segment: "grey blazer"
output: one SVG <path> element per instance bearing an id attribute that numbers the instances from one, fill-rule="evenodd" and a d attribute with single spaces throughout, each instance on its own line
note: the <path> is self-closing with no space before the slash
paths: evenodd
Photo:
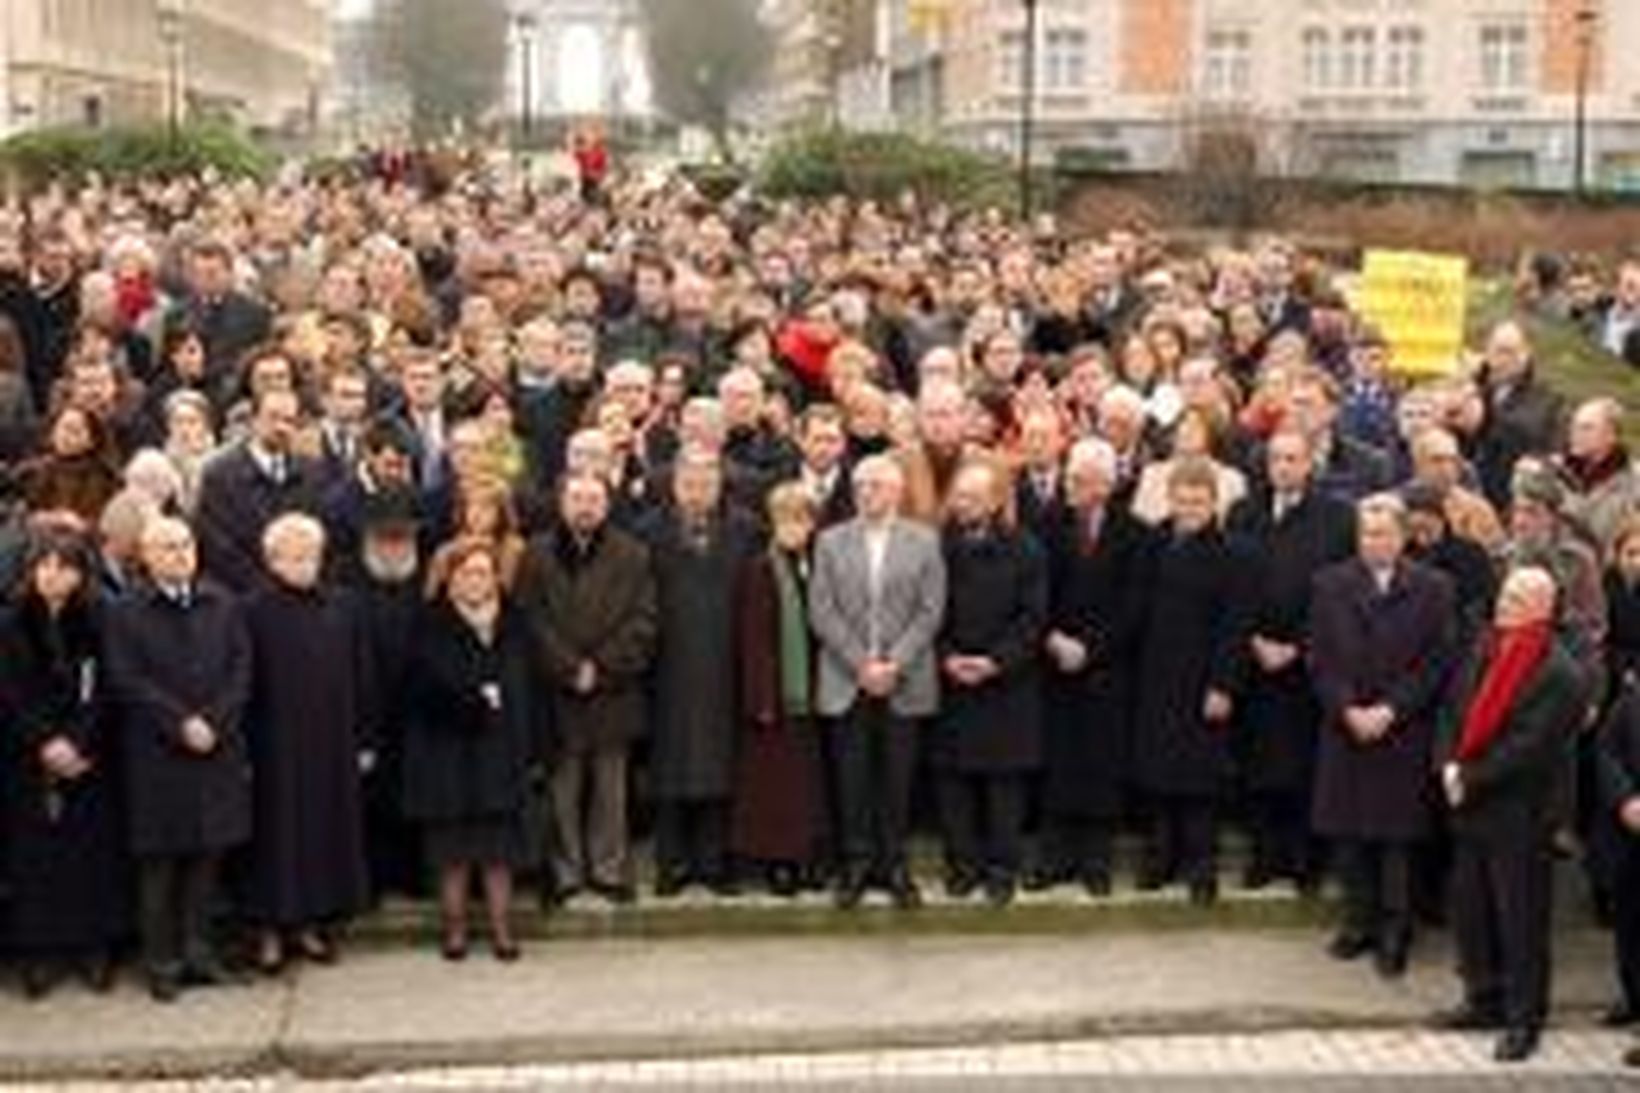
<path id="1" fill-rule="evenodd" d="M 938 534 L 925 525 L 902 519 L 893 520 L 882 568 L 876 620 L 872 619 L 869 561 L 863 521 L 856 519 L 824 531 L 818 538 L 809 592 L 810 622 L 820 642 L 817 707 L 821 717 L 838 717 L 848 712 L 858 695 L 857 669 L 875 653 L 900 665 L 900 682 L 889 702 L 894 713 L 903 717 L 930 717 L 939 710 L 939 687 L 934 646 L 946 604 L 946 575 Z M 873 629 L 878 636 L 878 649 L 870 648 Z"/>

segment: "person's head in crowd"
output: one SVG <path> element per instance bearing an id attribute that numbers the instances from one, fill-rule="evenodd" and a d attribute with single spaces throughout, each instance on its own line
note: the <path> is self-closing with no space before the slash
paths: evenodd
<path id="1" fill-rule="evenodd" d="M 1432 485 L 1416 480 L 1402 488 L 1401 496 L 1407 510 L 1407 527 L 1411 547 L 1416 551 L 1423 552 L 1433 550 L 1449 535 L 1450 527 L 1446 513 L 1444 492 Z"/>
<path id="2" fill-rule="evenodd" d="M 722 496 L 723 475 L 721 460 L 714 451 L 686 445 L 679 454 L 672 473 L 672 500 L 679 514 L 687 523 L 696 524 L 703 523 L 716 512 Z"/>
<path id="3" fill-rule="evenodd" d="M 1113 382 L 1107 357 L 1102 348 L 1096 345 L 1079 346 L 1070 356 L 1061 385 L 1062 395 L 1072 407 L 1095 415 L 1100 401 Z"/>
<path id="4" fill-rule="evenodd" d="M 1024 344 L 1018 333 L 1011 329 L 1004 328 L 991 333 L 982 345 L 979 356 L 979 369 L 984 378 L 994 384 L 1011 388 L 1016 382 L 1025 363 Z"/>
<path id="5" fill-rule="evenodd" d="M 322 342 L 321 360 L 324 366 L 331 368 L 361 368 L 366 366 L 372 343 L 371 326 L 360 314 L 348 314 L 325 316 L 320 327 Z"/>
<path id="6" fill-rule="evenodd" d="M 1179 459 L 1169 468 L 1167 479 L 1169 510 L 1174 532 L 1185 535 L 1202 534 L 1216 523 L 1218 504 L 1218 475 L 1213 465 L 1205 458 L 1192 456 Z"/>
<path id="7" fill-rule="evenodd" d="M 1613 296 L 1616 306 L 1627 312 L 1640 311 L 1640 259 L 1631 258 L 1624 261 L 1620 267 L 1615 282 Z"/>
<path id="8" fill-rule="evenodd" d="M 712 310 L 712 285 L 707 279 L 692 271 L 685 271 L 674 278 L 671 290 L 671 307 L 675 321 L 684 324 L 696 325 L 703 324 L 710 318 Z"/>
<path id="9" fill-rule="evenodd" d="M 1331 436 L 1338 416 L 1341 393 L 1337 381 L 1320 369 L 1310 368 L 1295 377 L 1290 398 L 1290 410 L 1295 425 L 1307 433 L 1315 443 Z"/>
<path id="10" fill-rule="evenodd" d="M 717 384 L 718 400 L 722 408 L 726 428 L 730 434 L 758 429 L 762 423 L 765 407 L 765 387 L 761 375 L 748 367 L 737 367 L 726 372 Z"/>
<path id="11" fill-rule="evenodd" d="M 1443 384 L 1442 423 L 1460 437 L 1476 437 L 1486 422 L 1485 398 L 1480 386 L 1472 377 L 1462 376 L 1450 379 Z"/>
<path id="12" fill-rule="evenodd" d="M 1493 621 L 1499 630 L 1511 630 L 1551 623 L 1555 615 L 1558 591 L 1556 581 L 1547 568 L 1535 565 L 1522 565 L 1511 570 L 1503 580 L 1494 610 Z"/>
<path id="13" fill-rule="evenodd" d="M 212 303 L 219 302 L 235 289 L 234 259 L 232 253 L 225 244 L 217 240 L 205 240 L 196 244 L 191 251 L 188 264 L 188 284 L 194 295 L 204 301 Z"/>
<path id="14" fill-rule="evenodd" d="M 1623 407 L 1618 400 L 1609 396 L 1601 396 L 1580 403 L 1572 415 L 1568 428 L 1568 453 L 1574 463 L 1588 469 L 1601 468 L 1614 460 L 1625 458 L 1621 438 Z"/>
<path id="15" fill-rule="evenodd" d="M 613 476 L 616 465 L 616 452 L 608 434 L 602 428 L 590 427 L 576 431 L 566 443 L 565 460 L 566 474 L 586 474 L 607 480 Z"/>
<path id="16" fill-rule="evenodd" d="M 1399 561 L 1406 547 L 1408 532 L 1407 508 L 1400 497 L 1390 493 L 1379 493 L 1368 496 L 1357 503 L 1357 549 L 1359 558 L 1369 569 L 1381 574 L 1391 571 Z"/>
<path id="17" fill-rule="evenodd" d="M 798 482 L 785 482 L 772 489 L 765 503 L 771 530 L 771 542 L 779 549 L 792 556 L 801 556 L 805 554 L 812 540 L 817 521 L 813 505 L 808 493 Z"/>
<path id="18" fill-rule="evenodd" d="M 1097 437 L 1085 437 L 1072 445 L 1066 455 L 1064 467 L 1064 487 L 1066 503 L 1078 512 L 1087 512 L 1103 507 L 1112 495 L 1118 479 L 1118 459 L 1115 451 L 1107 441 Z"/>
<path id="19" fill-rule="evenodd" d="M 497 473 L 494 434 L 490 425 L 482 419 L 470 418 L 459 422 L 451 428 L 448 436 L 447 453 L 451 470 L 458 485 L 471 482 Z"/>
<path id="20" fill-rule="evenodd" d="M 1229 399 L 1221 377 L 1219 362 L 1211 356 L 1200 355 L 1187 358 L 1179 367 L 1177 385 L 1181 401 L 1184 407 L 1219 416 L 1227 416 L 1231 408 Z"/>
<path id="21" fill-rule="evenodd" d="M 386 487 L 366 497 L 363 508 L 359 560 L 370 579 L 385 585 L 408 586 L 418 575 L 421 563 L 419 538 L 420 516 L 413 487 L 400 484 Z"/>
<path id="22" fill-rule="evenodd" d="M 1546 548 L 1552 545 L 1558 535 L 1566 498 L 1566 489 L 1554 467 L 1540 459 L 1529 456 L 1516 463 L 1510 482 L 1509 530 L 1512 541 L 1526 550 Z"/>
<path id="23" fill-rule="evenodd" d="M 77 266 L 74 248 L 68 236 L 60 229 L 48 228 L 37 235 L 32 251 L 32 265 L 36 284 L 47 293 L 55 293 L 62 290 L 76 276 Z"/>
<path id="24" fill-rule="evenodd" d="M 400 385 L 407 408 L 415 414 L 430 414 L 442 409 L 447 386 L 443 365 L 434 351 L 420 348 L 412 348 L 405 351 L 400 362 Z"/>
<path id="25" fill-rule="evenodd" d="M 501 568 L 494 543 L 478 538 L 459 538 L 451 542 L 445 552 L 446 578 L 434 595 L 441 594 L 462 617 L 474 626 L 483 627 L 493 626 L 502 598 Z"/>
<path id="26" fill-rule="evenodd" d="M 88 605 L 93 597 L 95 568 L 85 535 L 61 530 L 31 531 L 26 545 L 20 583 L 15 596 L 23 605 L 36 605 L 52 616 L 57 616 Z"/>
<path id="27" fill-rule="evenodd" d="M 197 573 L 198 563 L 195 537 L 188 524 L 180 519 L 156 515 L 144 523 L 139 540 L 139 555 L 144 571 L 156 586 L 169 591 L 191 587 Z"/>
<path id="28" fill-rule="evenodd" d="M 1397 432 L 1403 443 L 1410 449 L 1416 442 L 1417 436 L 1427 428 L 1443 425 L 1444 415 L 1442 394 L 1435 386 L 1424 385 L 1405 391 L 1396 405 Z"/>
<path id="29" fill-rule="evenodd" d="M 1630 590 L 1640 587 L 1640 512 L 1631 512 L 1619 525 L 1613 537 L 1609 550 L 1610 566 Z"/>
<path id="30" fill-rule="evenodd" d="M 180 389 L 168 396 L 163 405 L 163 417 L 165 430 L 164 449 L 173 458 L 201 459 L 216 447 L 217 442 L 209 400 L 200 392 L 190 389 Z"/>
<path id="31" fill-rule="evenodd" d="M 567 320 L 575 320 L 585 323 L 595 323 L 600 319 L 603 308 L 602 300 L 603 286 L 597 274 L 586 268 L 577 268 L 570 271 L 563 279 L 561 297 L 563 313 Z"/>
<path id="32" fill-rule="evenodd" d="M 606 476 L 575 469 L 564 476 L 558 491 L 558 507 L 560 520 L 571 535 L 584 541 L 596 534 L 603 526 L 608 516 L 609 504 L 609 486 Z"/>
<path id="33" fill-rule="evenodd" d="M 70 360 L 68 380 L 68 402 L 81 410 L 108 419 L 113 418 L 119 406 L 121 391 L 119 373 L 112 361 L 105 356 L 77 355 Z"/>
<path id="34" fill-rule="evenodd" d="M 1379 382 L 1386 380 L 1390 373 L 1391 353 L 1389 342 L 1380 329 L 1370 324 L 1360 326 L 1351 342 L 1350 365 L 1352 375 L 1358 379 Z"/>
<path id="35" fill-rule="evenodd" d="M 124 487 L 138 490 L 151 498 L 159 510 L 172 511 L 180 504 L 184 488 L 184 481 L 178 468 L 164 452 L 154 448 L 144 448 L 135 453 L 126 464 L 122 475 Z"/>
<path id="36" fill-rule="evenodd" d="M 482 537 L 499 542 L 519 534 L 519 524 L 509 490 L 504 483 L 493 477 L 482 476 L 462 486 L 457 498 L 455 521 L 457 535 Z"/>
<path id="37" fill-rule="evenodd" d="M 273 519 L 263 531 L 261 545 L 264 562 L 269 573 L 280 585 L 295 591 L 311 591 L 318 586 L 322 572 L 326 542 L 325 528 L 318 520 L 304 513 L 288 512 Z"/>
<path id="38" fill-rule="evenodd" d="M 817 403 L 806 409 L 799 419 L 797 437 L 804 465 L 814 475 L 827 475 L 840 466 L 847 450 L 847 441 L 842 410 L 830 403 Z"/>
<path id="39" fill-rule="evenodd" d="M 666 315 L 670 305 L 673 276 L 672 266 L 664 258 L 652 253 L 642 253 L 633 259 L 632 284 L 634 304 L 640 314 L 651 317 L 661 317 Z"/>
<path id="40" fill-rule="evenodd" d="M 1123 274 L 1120 253 L 1114 245 L 1096 244 L 1088 248 L 1083 266 L 1086 283 L 1090 294 L 1104 293 L 1119 287 Z"/>
<path id="41" fill-rule="evenodd" d="M 898 461 L 887 455 L 880 454 L 866 457 L 855 466 L 852 476 L 852 484 L 858 512 L 868 522 L 881 523 L 895 517 L 899 512 L 905 485 L 904 473 Z"/>
<path id="42" fill-rule="evenodd" d="M 1064 430 L 1059 414 L 1053 408 L 1043 408 L 1025 414 L 1019 420 L 1019 453 L 1024 466 L 1035 471 L 1051 470 L 1057 466 L 1063 453 L 1064 443 Z"/>
<path id="43" fill-rule="evenodd" d="M 373 487 L 377 489 L 395 486 L 410 487 L 414 480 L 414 440 L 402 424 L 388 416 L 369 421 L 360 437 L 360 462 Z"/>
<path id="44" fill-rule="evenodd" d="M 612 460 L 618 465 L 635 453 L 639 436 L 624 407 L 618 402 L 605 396 L 597 401 L 590 418 L 591 425 L 603 434 L 612 454 Z"/>
<path id="45" fill-rule="evenodd" d="M 1458 441 L 1449 430 L 1431 425 L 1419 433 L 1412 445 L 1413 470 L 1415 480 L 1436 489 L 1444 497 L 1462 484 L 1465 472 L 1465 463 Z"/>
<path id="46" fill-rule="evenodd" d="M 99 550 L 106 563 L 124 572 L 132 569 L 138 562 L 141 535 L 148 522 L 162 513 L 150 495 L 142 491 L 126 488 L 116 493 L 104 507 L 98 518 L 96 533 Z"/>
<path id="47" fill-rule="evenodd" d="M 105 427 L 98 416 L 81 408 L 72 402 L 61 407 L 47 419 L 45 434 L 47 450 L 52 458 L 59 461 L 106 458 L 110 453 L 110 446 Z"/>
<path id="48" fill-rule="evenodd" d="M 1290 247 L 1285 241 L 1278 239 L 1269 239 L 1259 248 L 1256 260 L 1256 276 L 1260 287 L 1264 294 L 1274 296 L 1285 294 L 1293 291 L 1296 272 L 1294 258 Z"/>
<path id="49" fill-rule="evenodd" d="M 1215 416 L 1193 407 L 1182 412 L 1174 427 L 1170 454 L 1176 459 L 1213 459 L 1216 455 L 1218 431 Z"/>
<path id="50" fill-rule="evenodd" d="M 118 287 L 112 273 L 105 270 L 91 270 L 81 277 L 78 284 L 80 322 L 100 332 L 118 331 L 122 325 L 120 312 Z"/>
<path id="51" fill-rule="evenodd" d="M 919 434 L 924 445 L 931 451 L 948 456 L 960 450 L 967 434 L 967 398 L 962 388 L 954 383 L 942 381 L 923 384 L 917 399 L 917 421 Z"/>
<path id="52" fill-rule="evenodd" d="M 165 328 L 161 341 L 161 365 L 181 383 L 191 386 L 197 385 L 205 380 L 207 360 L 204 340 L 198 328 L 187 322 L 175 322 Z"/>
<path id="53" fill-rule="evenodd" d="M 327 318 L 356 317 L 363 312 L 365 301 L 364 284 L 359 267 L 352 262 L 342 261 L 331 264 L 325 271 L 320 281 L 317 294 L 317 304 L 322 315 Z"/>
<path id="54" fill-rule="evenodd" d="M 1301 431 L 1291 428 L 1280 428 L 1272 435 L 1266 446 L 1265 459 L 1267 475 L 1272 492 L 1278 496 L 1300 496 L 1308 489 L 1313 471 L 1313 447 L 1309 438 Z"/>
<path id="55" fill-rule="evenodd" d="M 15 321 L 8 315 L 0 313 L 0 377 L 12 377 L 20 379 L 26 375 L 27 355 L 22 336 Z"/>
<path id="56" fill-rule="evenodd" d="M 255 399 L 250 424 L 250 438 L 252 443 L 264 453 L 271 455 L 283 455 L 292 453 L 301 423 L 301 409 L 299 399 L 293 391 L 274 388 L 266 391 Z"/>
<path id="57" fill-rule="evenodd" d="M 750 320 L 743 322 L 729 334 L 728 341 L 731 356 L 736 366 L 750 368 L 762 374 L 773 368 L 775 364 L 774 342 L 767 325 L 760 321 Z"/>
<path id="58" fill-rule="evenodd" d="M 715 455 L 721 452 L 727 437 L 727 428 L 722 404 L 716 398 L 696 397 L 688 400 L 683 406 L 678 423 L 678 438 L 681 447 Z"/>
<path id="59" fill-rule="evenodd" d="M 938 345 L 926 350 L 918 364 L 918 377 L 919 391 L 933 384 L 946 384 L 961 385 L 964 379 L 961 355 L 952 346 Z"/>
<path id="60" fill-rule="evenodd" d="M 1125 385 L 1117 385 L 1109 388 L 1100 400 L 1098 408 L 1097 431 L 1119 452 L 1132 452 L 1141 442 L 1145 427 L 1146 412 L 1143 398 L 1137 391 Z"/>
<path id="61" fill-rule="evenodd" d="M 1225 322 L 1228 347 L 1231 353 L 1243 357 L 1254 357 L 1262 352 L 1268 332 L 1264 318 L 1255 304 L 1243 300 L 1228 308 Z"/>
<path id="62" fill-rule="evenodd" d="M 1484 363 L 1488 380 L 1493 385 L 1510 386 L 1520 383 L 1527 377 L 1532 365 L 1532 346 L 1524 327 L 1515 320 L 1504 320 L 1492 328 L 1485 347 Z"/>
<path id="63" fill-rule="evenodd" d="M 1124 384 L 1138 391 L 1147 391 L 1162 378 L 1158 360 L 1147 338 L 1141 332 L 1132 332 L 1122 341 L 1118 361 L 1119 377 Z"/>
<path id="64" fill-rule="evenodd" d="M 1163 378 L 1176 378 L 1190 348 L 1189 338 L 1183 326 L 1177 321 L 1162 320 L 1147 324 L 1143 336 L 1153 358 L 1156 371 Z"/>
<path id="65" fill-rule="evenodd" d="M 948 523 L 963 532 L 973 532 L 987 527 L 996 517 L 1003 504 L 996 466 L 986 460 L 967 460 L 957 470 L 948 489 L 945 506 Z"/>
<path id="66" fill-rule="evenodd" d="M 335 369 L 326 375 L 321 395 L 321 406 L 325 420 L 332 425 L 349 430 L 359 430 L 369 415 L 369 380 L 364 372 L 354 369 Z"/>
<path id="67" fill-rule="evenodd" d="M 648 422 L 654 408 L 655 378 L 653 370 L 647 365 L 634 360 L 623 360 L 612 366 L 605 377 L 605 392 L 608 398 L 623 408 L 629 421 L 634 428 L 642 429 Z"/>

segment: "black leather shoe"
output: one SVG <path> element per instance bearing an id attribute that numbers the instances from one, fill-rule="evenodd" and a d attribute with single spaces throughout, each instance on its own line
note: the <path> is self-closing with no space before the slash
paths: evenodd
<path id="1" fill-rule="evenodd" d="M 218 960 L 213 957 L 199 960 L 188 965 L 183 971 L 182 978 L 183 985 L 205 987 L 229 985 L 236 981 L 234 975 Z"/>
<path id="2" fill-rule="evenodd" d="M 1109 896 L 1112 891 L 1112 881 L 1108 870 L 1088 870 L 1082 878 L 1082 885 L 1087 895 L 1093 898 L 1103 898 Z"/>
<path id="3" fill-rule="evenodd" d="M 21 981 L 24 997 L 31 1002 L 44 999 L 52 990 L 56 978 L 51 968 L 42 961 L 33 961 L 24 965 L 21 972 Z"/>
<path id="4" fill-rule="evenodd" d="M 464 937 L 445 937 L 441 942 L 440 953 L 443 960 L 454 963 L 464 961 L 468 954 L 468 940 Z"/>
<path id="5" fill-rule="evenodd" d="M 1626 1028 L 1640 1023 L 1640 1009 L 1627 1002 L 1619 1002 L 1614 1004 L 1602 1015 L 1601 1024 L 1608 1028 Z"/>
<path id="6" fill-rule="evenodd" d="M 1640 1069 L 1640 1047 L 1636 1047 L 1628 1050 L 1622 1057 L 1622 1062 L 1625 1067 Z"/>
<path id="7" fill-rule="evenodd" d="M 972 895 L 979 887 L 980 879 L 974 871 L 965 867 L 953 867 L 947 870 L 944 879 L 944 889 L 947 896 L 954 899 L 963 899 Z"/>
<path id="8" fill-rule="evenodd" d="M 843 910 L 851 910 L 858 907 L 863 899 L 867 884 L 867 874 L 863 869 L 849 868 L 843 871 L 838 879 L 834 897 L 835 906 Z"/>
<path id="9" fill-rule="evenodd" d="M 1189 899 L 1192 904 L 1199 907 L 1210 907 L 1217 903 L 1218 895 L 1218 884 L 1216 880 L 1210 878 L 1192 881 L 1189 887 Z"/>
<path id="10" fill-rule="evenodd" d="M 1410 944 L 1406 939 L 1390 939 L 1381 943 L 1376 950 L 1374 964 L 1377 974 L 1386 979 L 1394 979 L 1402 977 L 1405 973 L 1408 965 Z"/>
<path id="11" fill-rule="evenodd" d="M 1500 1009 L 1467 1002 L 1457 1007 L 1436 1013 L 1430 1020 L 1430 1027 L 1438 1031 L 1459 1032 L 1490 1031 L 1503 1028 L 1506 1022 Z"/>
<path id="12" fill-rule="evenodd" d="M 505 941 L 492 940 L 491 947 L 494 958 L 500 963 L 515 963 L 521 958 L 521 950 L 517 942 L 509 939 Z"/>
<path id="13" fill-rule="evenodd" d="M 1249 865 L 1243 874 L 1241 881 L 1242 889 L 1249 891 L 1260 891 L 1266 889 L 1275 881 L 1276 877 L 1274 870 L 1265 862 L 1259 861 Z"/>
<path id="14" fill-rule="evenodd" d="M 608 884 L 594 883 L 591 888 L 596 895 L 614 905 L 625 906 L 633 904 L 636 900 L 636 891 L 634 885 L 627 883 Z"/>
<path id="15" fill-rule="evenodd" d="M 1374 951 L 1375 943 L 1369 935 L 1352 930 L 1346 929 L 1337 933 L 1328 946 L 1328 953 L 1332 958 L 1342 961 L 1354 961 Z"/>
<path id="16" fill-rule="evenodd" d="M 901 868 L 892 874 L 887 885 L 888 890 L 895 907 L 900 910 L 915 910 L 922 906 L 922 895 L 916 883 L 905 869 Z"/>
<path id="17" fill-rule="evenodd" d="M 657 898 L 666 899 L 679 895 L 684 889 L 688 882 L 688 878 L 680 872 L 672 870 L 662 870 L 657 874 L 654 886 L 654 893 Z"/>
<path id="18" fill-rule="evenodd" d="M 171 972 L 150 972 L 147 981 L 150 996 L 154 1001 L 164 1004 L 174 1003 L 181 994 L 181 984 L 178 974 Z"/>
<path id="19" fill-rule="evenodd" d="M 1140 871 L 1136 879 L 1136 890 L 1143 892 L 1151 892 L 1160 890 L 1169 882 L 1170 878 L 1166 870 L 1160 866 L 1146 865 Z"/>
<path id="20" fill-rule="evenodd" d="M 1508 1030 L 1497 1041 L 1494 1051 L 1494 1059 L 1501 1063 L 1515 1063 L 1527 1060 L 1537 1051 L 1541 1036 L 1540 1031 L 1534 1027 L 1516 1027 Z"/>
<path id="21" fill-rule="evenodd" d="M 1039 866 L 1028 871 L 1023 881 L 1023 889 L 1028 892 L 1038 892 L 1071 882 L 1073 875 L 1072 870 L 1062 867 Z"/>
<path id="22" fill-rule="evenodd" d="M 995 878 L 985 883 L 985 897 L 987 902 L 991 907 L 999 909 L 1004 908 L 1011 904 L 1015 896 L 1015 884 L 1013 880 L 1004 878 Z"/>

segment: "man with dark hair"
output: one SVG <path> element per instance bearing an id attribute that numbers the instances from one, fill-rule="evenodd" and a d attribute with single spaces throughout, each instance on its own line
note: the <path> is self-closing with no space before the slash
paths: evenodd
<path id="1" fill-rule="evenodd" d="M 207 383 L 214 405 L 227 406 L 233 386 L 238 382 L 241 357 L 253 347 L 266 341 L 271 331 L 271 314 L 266 306 L 237 288 L 233 253 L 224 243 L 207 239 L 195 245 L 189 254 L 187 271 L 188 291 L 180 305 L 180 314 L 200 335 L 205 349 Z"/>

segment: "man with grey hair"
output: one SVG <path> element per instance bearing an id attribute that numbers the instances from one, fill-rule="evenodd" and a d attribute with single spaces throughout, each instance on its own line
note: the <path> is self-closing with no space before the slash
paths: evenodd
<path id="1" fill-rule="evenodd" d="M 1409 524 L 1404 503 L 1393 494 L 1374 494 L 1357 503 L 1356 556 L 1319 571 L 1311 592 L 1310 670 L 1323 715 L 1317 752 L 1312 821 L 1316 834 L 1331 841 L 1345 893 L 1345 921 L 1329 950 L 1336 958 L 1349 961 L 1373 952 L 1380 975 L 1396 978 L 1404 973 L 1412 940 L 1412 861 L 1414 849 L 1431 835 L 1431 755 L 1436 719 L 1455 652 L 1455 592 L 1447 576 L 1405 556 Z"/>
<path id="2" fill-rule="evenodd" d="M 857 906 L 874 874 L 902 909 L 920 905 L 920 895 L 906 865 L 905 851 L 912 779 L 916 764 L 918 722 L 937 713 L 940 696 L 934 646 L 945 610 L 946 574 L 938 536 L 933 529 L 898 515 L 906 480 L 898 463 L 889 456 L 872 456 L 860 462 L 853 474 L 858 515 L 820 534 L 809 592 L 810 622 L 819 641 L 817 713 L 830 721 L 840 809 L 842 866 L 836 896 L 840 908 Z"/>
<path id="3" fill-rule="evenodd" d="M 1609 548 L 1613 537 L 1626 518 L 1640 508 L 1640 476 L 1622 439 L 1624 408 L 1616 398 L 1602 396 L 1582 402 L 1571 415 L 1565 452 L 1558 461 L 1558 468 L 1569 486 L 1564 513 L 1588 534 L 1602 554 Z"/>

